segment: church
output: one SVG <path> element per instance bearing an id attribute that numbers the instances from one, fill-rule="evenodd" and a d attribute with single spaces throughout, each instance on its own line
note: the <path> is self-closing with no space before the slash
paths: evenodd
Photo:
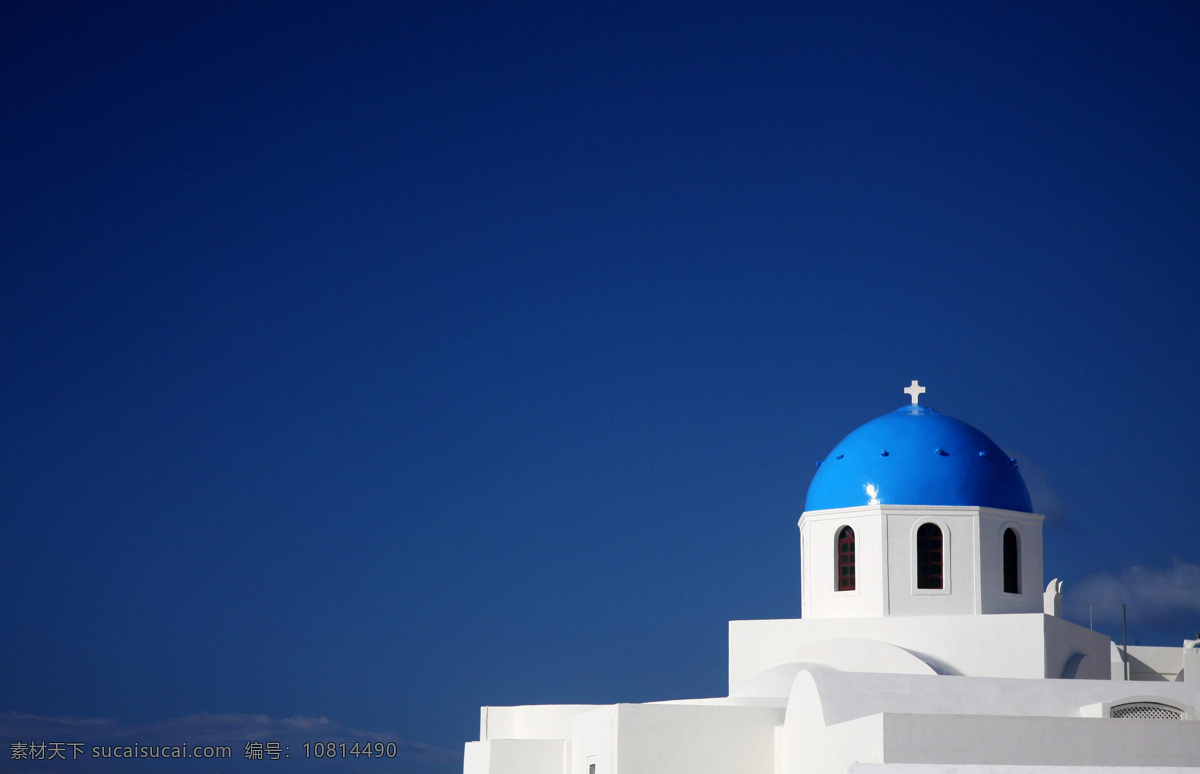
<path id="1" fill-rule="evenodd" d="M 915 380 L 906 390 L 909 403 L 852 431 L 819 463 L 798 523 L 802 579 L 801 619 L 729 622 L 728 696 L 636 704 L 482 707 L 479 741 L 466 743 L 464 774 L 1057 774 L 1200 773 L 1200 640 L 1186 640 L 1181 648 L 1121 648 L 1104 635 L 1061 618 L 1061 584 L 1055 579 L 1043 590 L 1042 516 L 1036 513 L 1017 464 L 980 430 L 919 403 L 924 390 Z"/>

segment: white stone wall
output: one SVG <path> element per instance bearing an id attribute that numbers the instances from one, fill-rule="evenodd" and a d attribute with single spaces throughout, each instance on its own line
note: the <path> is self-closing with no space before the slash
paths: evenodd
<path id="1" fill-rule="evenodd" d="M 1110 678 L 1110 659 L 1111 641 L 1107 636 L 1057 617 L 1042 615 L 1045 674 L 1046 678 L 1063 678 L 1105 680 Z"/>
<path id="2" fill-rule="evenodd" d="M 619 705 L 618 734 L 621 743 L 618 768 L 610 774 L 775 774 L 774 736 L 776 726 L 782 722 L 783 711 L 774 708 L 685 705 L 642 704 L 638 705 Z M 595 774 L 609 774 L 598 769 Z M 578 774 L 588 774 L 584 768 Z"/>
<path id="3" fill-rule="evenodd" d="M 577 715 L 572 720 L 572 731 L 567 774 L 588 774 L 590 765 L 595 765 L 595 774 L 616 774 L 619 765 L 618 730 L 617 718 L 620 705 L 612 705 Z"/>
<path id="4" fill-rule="evenodd" d="M 486 706 L 481 708 L 480 731 L 480 740 L 507 739 L 565 739 L 571 735 L 573 718 L 577 715 L 592 711 L 603 705 L 525 705 L 521 706 Z"/>
<path id="5" fill-rule="evenodd" d="M 565 774 L 567 741 L 563 740 L 516 740 L 504 739 L 467 743 L 464 755 L 464 774 Z"/>
<path id="6" fill-rule="evenodd" d="M 991 677 L 1058 678 L 1073 656 L 1081 653 L 1078 678 L 1106 679 L 1109 674 L 1109 638 L 1061 619 L 1038 613 L 1005 615 L 947 616 L 827 619 L 788 619 L 729 622 L 729 690 L 732 695 L 747 681 L 775 665 L 791 660 L 796 651 L 815 643 L 843 638 L 863 638 L 891 644 L 908 650 L 944 674 Z M 871 671 L 869 663 L 857 671 Z"/>
<path id="7" fill-rule="evenodd" d="M 980 612 L 985 614 L 1006 613 L 1030 613 L 1044 611 L 1044 599 L 1042 527 L 1043 518 L 1039 515 L 981 508 L 978 519 Z M 1011 527 L 1018 536 L 1019 560 L 1019 594 L 1003 592 L 1003 533 Z"/>
<path id="8" fill-rule="evenodd" d="M 806 513 L 801 521 L 802 618 L 873 617 L 886 615 L 884 568 L 885 564 L 884 519 L 879 507 L 863 507 Z M 856 588 L 852 591 L 837 591 L 837 536 L 846 525 L 855 531 L 856 565 Z"/>
<path id="9" fill-rule="evenodd" d="M 1200 721 L 1114 719 L 1091 713 L 1097 706 L 1135 701 L 1153 701 L 1189 709 L 1200 694 L 1191 686 L 1164 683 L 1118 684 L 1101 680 L 1022 680 L 844 673 L 818 668 L 797 673 L 792 687 L 784 726 L 781 774 L 840 774 L 856 763 L 894 764 L 899 763 L 1006 766 L 1200 766 Z"/>
<path id="10" fill-rule="evenodd" d="M 917 508 L 887 507 L 888 600 L 887 616 L 971 615 L 978 612 L 977 567 L 977 508 Z M 942 530 L 943 550 L 943 587 L 939 589 L 917 589 L 917 530 L 925 523 L 934 523 Z"/>
<path id="11" fill-rule="evenodd" d="M 799 523 L 801 538 L 802 617 L 806 619 L 1032 613 L 1043 610 L 1042 515 L 976 507 L 875 505 L 803 513 Z M 924 523 L 935 523 L 943 533 L 943 584 L 941 589 L 919 589 L 917 582 L 917 531 Z M 837 536 L 845 525 L 855 530 L 856 588 L 852 591 L 837 591 Z M 1019 594 L 1003 592 L 1003 532 L 1011 527 L 1019 537 L 1020 567 Z"/>
<path id="12" fill-rule="evenodd" d="M 961 763 L 966 764 L 1128 766 L 1200 766 L 1200 725 L 1193 721 L 1036 717 L 891 714 L 884 715 L 883 760 L 889 762 Z"/>

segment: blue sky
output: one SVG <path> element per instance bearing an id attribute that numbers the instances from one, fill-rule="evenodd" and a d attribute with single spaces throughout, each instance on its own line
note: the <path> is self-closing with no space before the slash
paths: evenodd
<path id="1" fill-rule="evenodd" d="M 7 737 L 106 728 L 107 739 L 266 734 L 400 740 L 408 771 L 455 771 L 483 704 L 634 701 L 723 694 L 727 620 L 799 615 L 798 519 L 815 462 L 856 426 L 901 405 L 911 378 L 929 387 L 923 402 L 979 427 L 1019 460 L 1046 524 L 1046 576 L 1064 579 L 1068 613 L 1119 635 L 1119 596 L 1130 602 L 1131 641 L 1175 645 L 1200 630 L 1200 529 L 1188 503 L 1200 483 L 1198 315 L 1200 264 L 1200 13 L 1188 4 L 248 3 L 5 3 L 1 4 L 0 424 L 0 518 L 0 725 Z"/>

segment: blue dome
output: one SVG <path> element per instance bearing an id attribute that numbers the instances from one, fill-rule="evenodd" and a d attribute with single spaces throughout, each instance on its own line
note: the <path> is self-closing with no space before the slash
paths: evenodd
<path id="1" fill-rule="evenodd" d="M 1026 512 L 1033 512 L 1028 491 L 1015 463 L 992 440 L 972 426 L 921 405 L 909 405 L 864 424 L 844 438 L 821 463 L 808 491 L 805 511 L 878 504 L 979 506 Z"/>

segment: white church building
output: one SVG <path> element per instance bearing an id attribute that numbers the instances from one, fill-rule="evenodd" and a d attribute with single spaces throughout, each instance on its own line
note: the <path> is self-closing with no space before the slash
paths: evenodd
<path id="1" fill-rule="evenodd" d="M 1043 591 L 1042 523 L 1015 462 L 981 431 L 918 403 L 924 389 L 915 382 L 907 389 L 911 402 L 852 431 L 820 462 L 799 521 L 802 582 L 801 619 L 729 622 L 729 693 L 726 697 L 634 704 L 482 707 L 479 741 L 466 744 L 464 774 L 957 774 L 1200 773 L 1200 641 L 1185 641 L 1182 648 L 1118 648 L 1108 637 L 1060 617 L 1060 584 L 1056 579 Z"/>

